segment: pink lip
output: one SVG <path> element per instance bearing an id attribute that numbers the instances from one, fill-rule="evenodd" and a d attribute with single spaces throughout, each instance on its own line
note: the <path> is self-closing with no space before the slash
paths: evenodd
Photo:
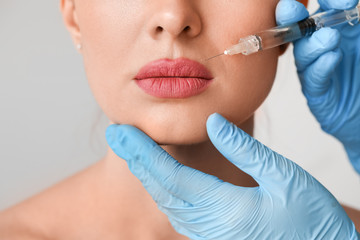
<path id="1" fill-rule="evenodd" d="M 160 98 L 185 98 L 197 95 L 204 91 L 212 81 L 213 77 L 209 70 L 201 64 L 195 61 L 184 58 L 179 58 L 174 60 L 166 59 L 162 59 L 151 62 L 141 68 L 141 69 L 135 77 L 136 82 L 139 87 L 148 94 Z"/>

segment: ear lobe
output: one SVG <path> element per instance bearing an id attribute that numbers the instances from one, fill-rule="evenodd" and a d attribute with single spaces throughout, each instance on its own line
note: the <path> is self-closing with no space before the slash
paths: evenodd
<path id="1" fill-rule="evenodd" d="M 60 0 L 60 10 L 62 14 L 63 20 L 67 29 L 68 29 L 74 42 L 77 44 L 81 42 L 81 36 L 80 29 L 78 24 L 78 20 L 76 12 L 74 0 Z"/>

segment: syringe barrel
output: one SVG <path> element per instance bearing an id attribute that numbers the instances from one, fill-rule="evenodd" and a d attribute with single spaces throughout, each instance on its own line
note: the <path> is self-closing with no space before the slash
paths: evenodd
<path id="1" fill-rule="evenodd" d="M 312 33 L 316 31 L 316 22 L 311 18 L 307 19 L 290 25 L 277 27 L 265 31 L 259 32 L 261 33 L 256 34 L 261 40 L 261 50 L 270 49 L 299 39 L 303 37 L 311 35 Z"/>
<path id="2" fill-rule="evenodd" d="M 270 29 L 259 33 L 255 35 L 261 39 L 260 49 L 258 50 L 263 50 L 276 47 L 299 39 L 304 37 L 309 36 L 318 30 L 324 27 L 331 27 L 343 24 L 355 24 L 359 22 L 360 18 L 360 3 L 356 8 L 349 10 L 331 10 L 314 15 L 302 21 L 286 26 L 281 26 Z"/>
<path id="3" fill-rule="evenodd" d="M 282 26 L 273 28 L 245 38 L 240 39 L 238 44 L 232 46 L 225 51 L 225 55 L 232 55 L 241 53 L 244 55 L 249 55 L 255 53 L 259 51 L 268 49 L 273 48 L 298 39 L 311 34 L 316 31 L 316 27 L 315 23 L 313 19 L 306 19 L 306 20 L 286 26 Z"/>

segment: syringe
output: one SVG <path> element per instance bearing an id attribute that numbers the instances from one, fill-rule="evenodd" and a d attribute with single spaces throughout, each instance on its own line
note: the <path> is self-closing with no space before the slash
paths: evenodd
<path id="1" fill-rule="evenodd" d="M 350 25 L 354 25 L 358 23 L 360 19 L 360 4 L 352 10 L 331 10 L 313 15 L 306 19 L 290 25 L 280 26 L 254 34 L 244 38 L 241 38 L 238 43 L 226 49 L 223 53 L 207 59 L 208 60 L 223 55 L 233 55 L 241 53 L 244 55 L 249 55 L 264 50 L 276 47 L 299 39 L 311 35 L 316 31 L 322 28 L 336 26 L 345 23 L 349 23 Z"/>

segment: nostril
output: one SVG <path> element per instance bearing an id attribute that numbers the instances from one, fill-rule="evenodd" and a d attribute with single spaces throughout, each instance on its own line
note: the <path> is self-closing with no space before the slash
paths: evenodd
<path id="1" fill-rule="evenodd" d="M 173 33 L 172 29 L 168 29 L 161 26 L 157 26 L 155 30 L 155 34 L 159 34 L 165 31 L 170 30 L 171 30 L 170 33 Z M 193 29 L 189 26 L 185 26 L 187 27 L 184 27 L 180 33 L 177 34 L 185 33 L 188 33 Z"/>
<path id="2" fill-rule="evenodd" d="M 156 29 L 156 32 L 162 32 L 163 30 L 164 29 L 160 26 L 159 25 Z"/>
<path id="3" fill-rule="evenodd" d="M 191 27 L 190 29 L 190 26 L 186 26 L 183 31 L 186 32 L 190 31 Z"/>

